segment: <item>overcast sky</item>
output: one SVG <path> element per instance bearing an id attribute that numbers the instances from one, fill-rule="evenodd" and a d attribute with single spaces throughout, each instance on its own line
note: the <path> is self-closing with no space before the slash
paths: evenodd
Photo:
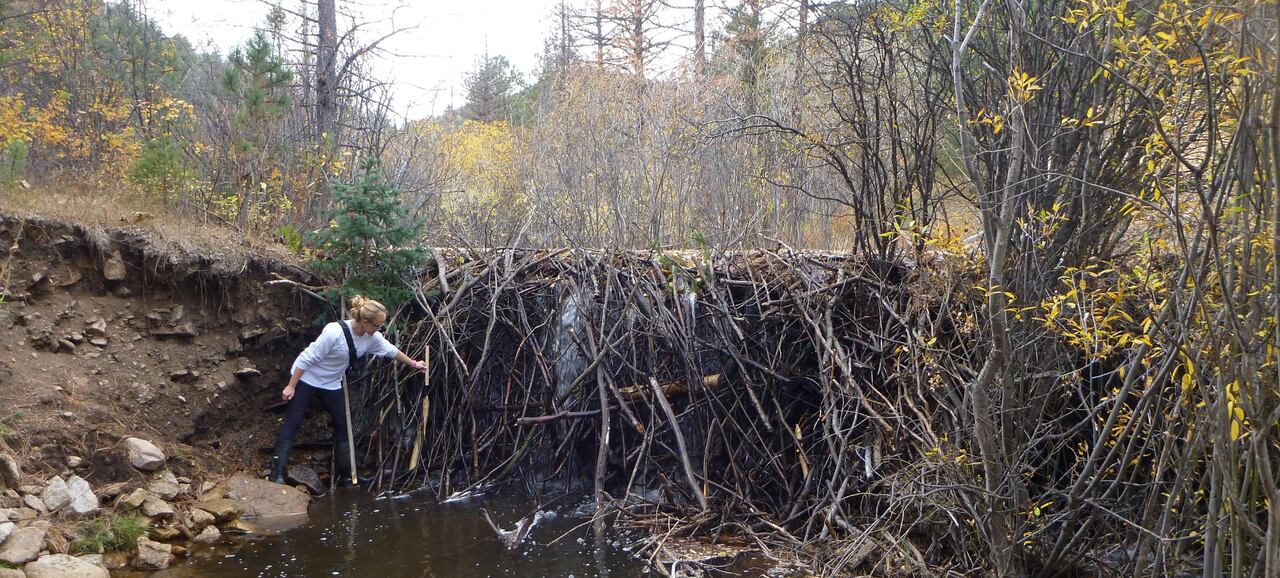
<path id="1" fill-rule="evenodd" d="M 375 38 L 396 27 L 416 27 L 390 39 L 382 45 L 393 52 L 378 63 L 378 75 L 394 81 L 396 109 L 409 118 L 419 118 L 440 112 L 451 104 L 457 106 L 463 104 L 462 79 L 484 52 L 507 57 L 526 77 L 535 69 L 556 0 L 338 0 L 339 11 L 359 14 L 363 19 L 376 22 L 365 38 Z M 271 5 L 265 0 L 183 0 L 155 2 L 147 7 L 166 32 L 182 34 L 199 48 L 214 49 L 225 54 L 251 36 L 255 28 L 262 27 Z M 349 27 L 350 20 L 339 17 L 339 32 Z M 298 0 L 280 0 L 286 8 L 297 7 Z"/>

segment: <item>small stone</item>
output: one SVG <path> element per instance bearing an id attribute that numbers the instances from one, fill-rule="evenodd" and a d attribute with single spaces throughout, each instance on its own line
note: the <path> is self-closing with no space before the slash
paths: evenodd
<path id="1" fill-rule="evenodd" d="M 6 539 L 17 529 L 16 524 L 8 521 L 0 522 L 0 544 L 3 544 Z"/>
<path id="2" fill-rule="evenodd" d="M 100 318 L 94 318 L 86 320 L 86 328 L 84 334 L 91 338 L 99 338 L 106 337 L 107 325 L 106 321 Z"/>
<path id="3" fill-rule="evenodd" d="M 60 338 L 55 341 L 54 353 L 62 351 L 71 352 L 75 351 L 75 343 L 65 338 Z"/>
<path id="4" fill-rule="evenodd" d="M 155 528 L 151 528 L 150 533 L 151 538 L 158 541 L 168 541 L 173 540 L 181 536 L 182 532 L 178 528 L 172 527 L 157 527 Z"/>
<path id="5" fill-rule="evenodd" d="M 6 568 L 0 568 L 0 578 L 26 578 L 26 574 L 21 570 Z"/>
<path id="6" fill-rule="evenodd" d="M 195 507 L 203 510 L 214 516 L 218 522 L 225 522 L 234 519 L 244 511 L 237 502 L 226 498 L 218 498 L 214 499 L 204 500 L 196 503 Z"/>
<path id="7" fill-rule="evenodd" d="M 171 561 L 172 549 L 170 545 L 153 541 L 144 537 L 138 540 L 136 553 L 133 563 L 134 567 L 143 570 L 160 570 L 168 567 Z"/>
<path id="8" fill-rule="evenodd" d="M 316 471 L 308 466 L 302 465 L 290 465 L 287 470 L 287 477 L 305 487 L 312 494 L 317 495 L 325 493 L 325 487 Z"/>
<path id="9" fill-rule="evenodd" d="M 103 275 L 106 280 L 110 282 L 117 282 L 122 281 L 126 278 L 127 270 L 119 251 L 112 251 L 104 261 L 103 268 Z"/>
<path id="10" fill-rule="evenodd" d="M 103 554 L 92 553 L 88 554 L 77 555 L 76 558 L 80 560 L 105 569 L 104 556 Z"/>
<path id="11" fill-rule="evenodd" d="M 236 519 L 224 524 L 222 528 L 223 533 L 231 535 L 240 535 L 252 533 L 252 528 L 242 520 Z"/>
<path id="12" fill-rule="evenodd" d="M 87 516 L 99 510 L 99 499 L 93 492 L 89 483 L 81 477 L 73 475 L 66 481 L 71 495 L 71 500 L 65 507 L 64 512 L 76 516 Z"/>
<path id="13" fill-rule="evenodd" d="M 146 490 L 138 487 L 125 497 L 119 499 L 116 504 L 117 508 L 124 510 L 130 510 L 140 508 L 151 494 Z"/>
<path id="14" fill-rule="evenodd" d="M 153 495 L 149 495 L 141 506 L 141 510 L 144 515 L 150 518 L 162 520 L 172 519 L 175 515 L 175 511 L 169 503 Z"/>
<path id="15" fill-rule="evenodd" d="M 25 566 L 24 570 L 26 578 L 109 578 L 109 573 L 105 568 L 65 554 L 50 554 L 41 557 L 37 560 Z"/>
<path id="16" fill-rule="evenodd" d="M 200 375 L 199 372 L 188 369 L 184 369 L 172 372 L 169 375 L 170 380 L 177 383 L 193 383 L 198 381 Z"/>
<path id="17" fill-rule="evenodd" d="M 23 496 L 23 502 L 26 507 L 37 512 L 47 512 L 48 510 L 46 506 L 40 497 L 34 494 L 27 494 Z"/>
<path id="18" fill-rule="evenodd" d="M 6 521 L 15 522 L 20 519 L 20 511 L 16 508 L 0 508 L 0 524 Z M 0 538 L 0 543 L 2 543 L 4 539 Z"/>
<path id="19" fill-rule="evenodd" d="M 192 338 L 199 335 L 190 322 L 183 322 L 172 328 L 156 328 L 151 331 L 152 336 L 158 338 Z"/>
<path id="20" fill-rule="evenodd" d="M 217 527 L 212 525 L 208 525 L 194 538 L 194 542 L 206 544 L 215 543 L 221 539 L 221 533 Z"/>
<path id="21" fill-rule="evenodd" d="M 68 467 L 73 468 L 77 468 L 83 465 L 83 460 L 81 457 L 72 455 L 67 457 L 67 463 Z"/>
<path id="22" fill-rule="evenodd" d="M 65 480 L 60 477 L 54 477 L 49 480 L 41 497 L 46 509 L 52 512 L 58 510 L 71 501 L 71 494 L 70 489 Z"/>
<path id="23" fill-rule="evenodd" d="M 35 559 L 44 547 L 46 533 L 44 528 L 32 526 L 14 530 L 8 538 L 0 547 L 0 561 L 13 565 L 21 565 Z"/>
<path id="24" fill-rule="evenodd" d="M 88 341 L 93 345 L 99 347 L 105 347 L 110 343 L 106 338 L 98 337 L 96 338 L 92 338 Z"/>
<path id="25" fill-rule="evenodd" d="M 153 479 L 147 484 L 147 490 L 165 500 L 170 501 L 176 498 L 179 494 L 183 493 L 180 485 L 172 473 L 167 470 L 163 470 Z"/>
<path id="26" fill-rule="evenodd" d="M 130 462 L 135 468 L 145 471 L 153 471 L 159 469 L 164 463 L 166 458 L 162 451 L 152 443 L 144 439 L 129 437 L 124 440 Z"/>
<path id="27" fill-rule="evenodd" d="M 20 485 L 21 479 L 21 471 L 15 458 L 7 454 L 0 453 L 0 489 L 7 488 L 17 489 Z"/>
<path id="28" fill-rule="evenodd" d="M 253 367 L 249 366 L 236 370 L 235 375 L 239 380 L 247 380 L 261 376 L 261 371 Z"/>
<path id="29" fill-rule="evenodd" d="M 125 568 L 128 564 L 129 560 L 129 556 L 127 552 L 117 551 L 103 553 L 103 565 L 110 570 Z"/>
<path id="30" fill-rule="evenodd" d="M 211 526 L 217 522 L 216 517 L 212 514 L 200 508 L 192 508 L 189 513 L 189 526 L 195 531 L 200 531 L 207 527 Z"/>

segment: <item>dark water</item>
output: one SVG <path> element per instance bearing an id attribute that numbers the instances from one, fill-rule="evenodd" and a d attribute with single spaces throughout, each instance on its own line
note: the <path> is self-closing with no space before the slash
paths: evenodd
<path id="1" fill-rule="evenodd" d="M 590 509 L 582 500 L 549 508 L 557 513 L 556 519 L 538 524 L 521 550 L 509 553 L 480 515 L 483 506 L 501 527 L 510 529 L 519 518 L 534 511 L 537 504 L 525 498 L 498 495 L 439 505 L 427 495 L 396 499 L 377 499 L 365 492 L 354 490 L 319 499 L 311 506 L 306 524 L 276 535 L 254 538 L 212 548 L 197 548 L 189 560 L 152 576 L 156 578 L 219 577 L 313 577 L 330 576 L 388 578 L 540 576 L 569 577 L 637 576 L 645 573 L 644 565 L 629 554 L 629 536 L 612 530 L 601 543 L 595 543 L 588 521 Z"/>

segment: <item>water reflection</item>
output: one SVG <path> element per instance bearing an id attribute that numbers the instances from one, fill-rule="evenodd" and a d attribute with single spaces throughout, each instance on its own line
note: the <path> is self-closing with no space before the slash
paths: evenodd
<path id="1" fill-rule="evenodd" d="M 610 529 L 599 543 L 585 523 L 587 507 L 557 506 L 558 516 L 535 527 L 524 547 L 515 553 L 507 551 L 481 516 L 480 508 L 486 508 L 498 524 L 508 528 L 521 517 L 534 511 L 537 504 L 527 499 L 509 496 L 483 497 L 460 503 L 438 504 L 428 496 L 376 500 L 366 492 L 352 491 L 318 500 L 311 507 L 307 524 L 284 533 L 198 550 L 189 561 L 152 575 L 156 578 L 219 577 L 294 577 L 337 576 L 390 578 L 538 576 L 566 577 L 633 576 L 643 573 L 643 565 L 625 552 L 627 538 Z"/>

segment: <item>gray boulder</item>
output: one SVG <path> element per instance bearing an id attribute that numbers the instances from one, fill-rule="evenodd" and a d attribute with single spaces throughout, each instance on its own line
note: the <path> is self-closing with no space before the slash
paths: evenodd
<path id="1" fill-rule="evenodd" d="M 136 468 L 143 471 L 154 471 L 163 466 L 166 458 L 161 450 L 151 442 L 140 438 L 131 437 L 125 439 L 124 443 L 127 450 L 130 463 Z"/>
<path id="2" fill-rule="evenodd" d="M 253 477 L 236 474 L 226 482 L 226 496 L 240 505 L 245 515 L 252 517 L 263 517 L 306 514 L 311 497 L 305 492 L 293 487 L 274 483 Z"/>
<path id="3" fill-rule="evenodd" d="M 46 532 L 44 528 L 36 526 L 16 529 L 0 547 L 0 561 L 13 565 L 21 565 L 37 558 L 45 543 Z"/>
<path id="4" fill-rule="evenodd" d="M 3 544 L 8 537 L 17 529 L 16 524 L 7 521 L 5 522 L 0 522 L 0 544 Z"/>
<path id="5" fill-rule="evenodd" d="M 168 567 L 172 556 L 172 547 L 168 544 L 157 542 L 144 537 L 139 539 L 137 543 L 137 549 L 133 564 L 136 568 L 144 570 L 160 570 Z"/>
<path id="6" fill-rule="evenodd" d="M 50 554 L 41 557 L 37 560 L 28 564 L 24 568 L 26 578 L 109 578 L 109 572 L 104 568 L 65 554 Z"/>
<path id="7" fill-rule="evenodd" d="M 67 483 L 71 496 L 71 500 L 65 507 L 63 511 L 76 516 L 86 516 L 99 510 L 99 499 L 94 493 L 89 483 L 81 477 L 74 475 L 68 479 Z"/>
<path id="8" fill-rule="evenodd" d="M 216 526 L 210 525 L 204 528 L 194 539 L 194 542 L 208 544 L 218 542 L 221 538 L 221 533 Z"/>
<path id="9" fill-rule="evenodd" d="M 150 518 L 158 520 L 166 520 L 171 519 L 175 516 L 175 511 L 169 503 L 153 495 L 148 495 L 141 506 L 141 510 L 144 515 Z"/>
<path id="10" fill-rule="evenodd" d="M 48 511 L 52 512 L 58 510 L 70 502 L 72 498 L 71 491 L 65 480 L 59 476 L 55 476 L 49 480 L 41 496 L 43 502 Z"/>

